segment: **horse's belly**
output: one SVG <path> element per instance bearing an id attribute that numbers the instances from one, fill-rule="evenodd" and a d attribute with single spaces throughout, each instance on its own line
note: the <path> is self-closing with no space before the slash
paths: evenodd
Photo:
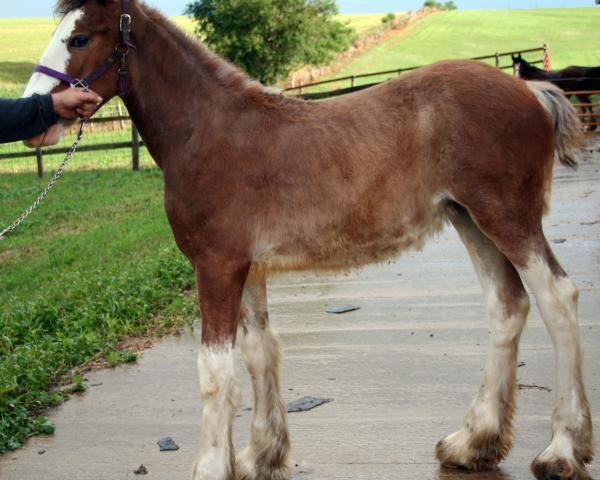
<path id="1" fill-rule="evenodd" d="M 301 232 L 287 231 L 275 236 L 264 236 L 255 249 L 254 261 L 273 271 L 302 270 L 346 270 L 363 266 L 367 264 L 382 262 L 397 256 L 403 251 L 409 249 L 421 249 L 427 238 L 441 229 L 443 225 L 442 215 L 433 215 L 422 223 L 403 225 L 367 232 L 359 232 L 355 235 L 349 235 L 346 230 L 333 229 L 326 234 L 312 235 L 307 231 Z"/>

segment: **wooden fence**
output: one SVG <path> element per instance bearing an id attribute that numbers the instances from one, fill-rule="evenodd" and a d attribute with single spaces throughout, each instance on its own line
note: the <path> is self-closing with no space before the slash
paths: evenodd
<path id="1" fill-rule="evenodd" d="M 132 169 L 137 171 L 140 167 L 140 150 L 144 145 L 139 133 L 132 121 L 131 124 L 131 141 L 99 143 L 90 145 L 81 145 L 76 151 L 81 152 L 105 151 L 109 150 L 126 149 L 131 150 Z M 35 157 L 37 164 L 37 171 L 39 178 L 44 175 L 44 155 L 66 154 L 70 149 L 70 147 L 39 149 L 8 153 L 0 153 L 0 160 L 4 160 Z M 117 116 L 95 117 L 88 120 L 88 127 L 97 124 L 117 123 L 122 125 L 126 122 L 131 121 L 130 117 L 125 115 L 119 115 Z M 123 125 L 120 129 L 124 130 Z"/>
<path id="2" fill-rule="evenodd" d="M 577 115 L 587 130 L 587 133 L 591 133 L 600 134 L 600 101 L 588 103 L 577 102 L 572 104 L 579 109 L 579 113 Z M 600 96 L 600 90 L 586 90 L 582 91 L 565 91 L 565 95 L 570 96 L 582 95 L 589 96 Z M 591 112 L 587 111 L 584 111 L 584 108 L 593 110 Z"/>
<path id="3" fill-rule="evenodd" d="M 293 93 L 301 98 L 314 100 L 333 97 L 359 90 L 381 83 L 381 81 L 371 82 L 359 85 L 356 85 L 357 80 L 390 75 L 396 76 L 423 67 L 421 66 L 413 66 L 404 68 L 353 75 L 304 84 L 300 83 L 299 85 L 285 89 L 284 92 Z M 529 49 L 505 52 L 497 52 L 491 55 L 475 57 L 471 60 L 486 61 L 492 61 L 496 67 L 504 70 L 513 68 L 512 59 L 512 55 L 541 52 L 544 55 L 547 49 L 547 45 Z M 330 91 L 310 93 L 306 93 L 306 89 L 332 84 L 340 83 L 343 82 L 349 82 L 348 86 Z M 531 64 L 543 64 L 543 58 L 537 60 L 527 61 Z M 510 59 L 510 63 L 505 63 L 506 56 Z"/>

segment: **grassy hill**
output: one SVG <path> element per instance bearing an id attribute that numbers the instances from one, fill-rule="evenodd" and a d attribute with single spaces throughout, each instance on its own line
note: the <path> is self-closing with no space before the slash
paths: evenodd
<path id="1" fill-rule="evenodd" d="M 352 28 L 354 28 L 357 34 L 361 36 L 368 33 L 376 27 L 382 24 L 381 20 L 385 14 L 383 13 L 379 13 L 375 14 L 358 14 L 338 15 L 337 18 L 344 22 L 348 22 Z M 395 12 L 396 15 L 401 15 L 401 12 Z"/>
<path id="2" fill-rule="evenodd" d="M 584 8 L 496 11 L 476 11 L 460 10 L 434 13 L 416 22 L 404 31 L 386 40 L 356 59 L 333 76 L 338 77 L 404 67 L 423 65 L 442 59 L 476 57 L 506 51 L 539 47 L 548 42 L 551 50 L 553 68 L 561 68 L 574 64 L 593 66 L 600 65 L 600 8 Z"/>

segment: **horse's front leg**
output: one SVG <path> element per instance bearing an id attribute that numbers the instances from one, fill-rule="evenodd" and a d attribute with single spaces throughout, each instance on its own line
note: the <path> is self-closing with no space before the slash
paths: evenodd
<path id="1" fill-rule="evenodd" d="M 237 459 L 236 467 L 238 480 L 285 480 L 289 478 L 290 472 L 289 458 L 290 444 L 287 422 L 287 412 L 280 393 L 280 365 L 281 351 L 278 337 L 270 330 L 267 307 L 266 277 L 263 271 L 256 270 L 250 273 L 244 290 L 241 317 L 240 345 L 252 380 L 254 392 L 254 415 L 251 428 L 250 444 Z"/>
<path id="2" fill-rule="evenodd" d="M 202 344 L 198 360 L 203 413 L 199 455 L 193 469 L 193 480 L 234 480 L 235 474 L 234 453 L 231 430 L 236 406 L 237 390 L 234 370 L 233 349 L 240 310 L 241 298 L 250 262 L 212 254 L 195 263 L 197 284 L 202 314 Z"/>

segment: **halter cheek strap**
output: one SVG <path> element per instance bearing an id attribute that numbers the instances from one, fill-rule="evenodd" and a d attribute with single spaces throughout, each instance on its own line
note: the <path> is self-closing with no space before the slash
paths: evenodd
<path id="1" fill-rule="evenodd" d="M 35 66 L 34 71 L 56 79 L 73 87 L 88 89 L 90 85 L 101 77 L 115 64 L 119 61 L 118 74 L 118 95 L 122 97 L 126 93 L 128 68 L 127 65 L 127 58 L 130 48 L 136 48 L 130 39 L 132 20 L 129 12 L 129 0 L 121 0 L 122 13 L 120 17 L 119 26 L 119 42 L 116 46 L 112 55 L 89 75 L 83 79 L 72 77 L 67 74 L 39 64 Z"/>

